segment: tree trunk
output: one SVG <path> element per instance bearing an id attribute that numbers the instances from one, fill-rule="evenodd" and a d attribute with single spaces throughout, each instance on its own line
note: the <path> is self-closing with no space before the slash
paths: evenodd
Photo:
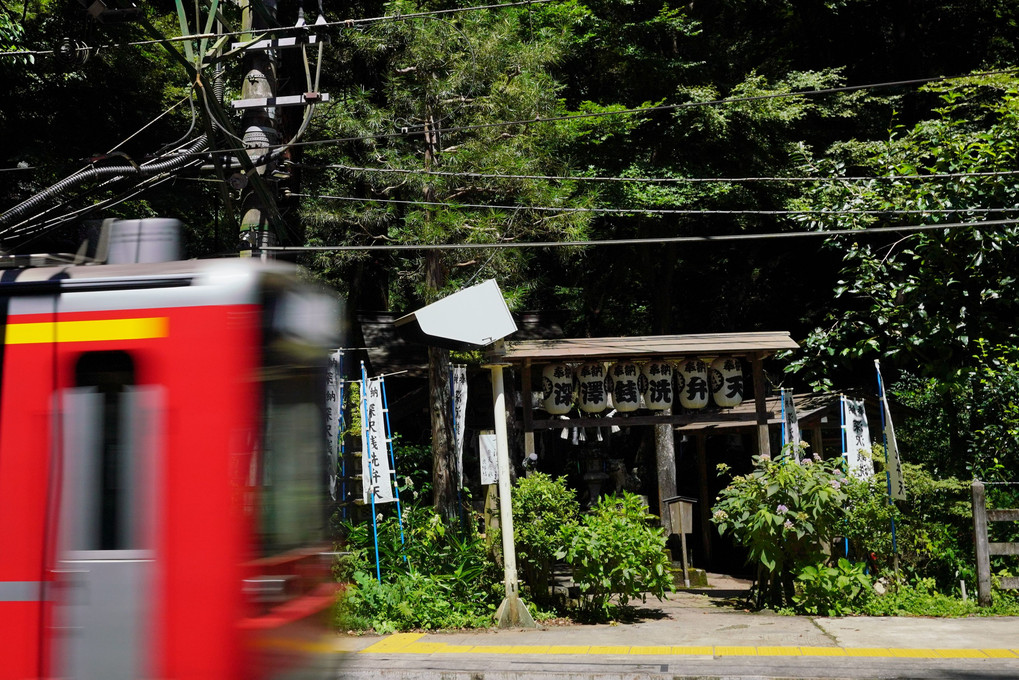
<path id="1" fill-rule="evenodd" d="M 458 514 L 457 490 L 459 483 L 456 474 L 455 448 L 453 444 L 451 393 L 449 381 L 450 371 L 450 358 L 448 350 L 429 346 L 428 355 L 429 377 L 429 398 L 431 417 L 431 431 L 433 466 L 433 505 L 437 513 L 448 522 L 454 521 Z M 425 270 L 425 285 L 427 302 L 434 302 L 446 282 L 447 274 L 445 265 L 439 251 L 431 251 L 426 255 Z M 425 171 L 431 171 L 434 162 L 439 136 L 430 108 L 427 109 L 425 131 Z M 424 189 L 424 200 L 435 201 L 434 188 L 428 183 Z M 426 220 L 431 222 L 432 216 L 429 210 Z"/>

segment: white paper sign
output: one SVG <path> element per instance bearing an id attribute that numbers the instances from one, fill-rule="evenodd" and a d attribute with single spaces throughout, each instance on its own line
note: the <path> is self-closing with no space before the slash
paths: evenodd
<path id="1" fill-rule="evenodd" d="M 393 480 L 389 463 L 388 444 L 385 428 L 385 415 L 383 409 L 381 377 L 367 380 L 367 384 L 362 390 L 362 499 L 366 504 L 373 501 L 368 495 L 371 490 L 376 504 L 394 501 Z"/>
<path id="2" fill-rule="evenodd" d="M 481 485 L 488 485 L 497 483 L 498 479 L 498 465 L 496 435 L 491 432 L 484 432 L 479 435 L 479 449 L 481 480 Z"/>
<path id="3" fill-rule="evenodd" d="M 844 454 L 850 474 L 865 480 L 874 474 L 873 461 L 868 454 L 871 446 L 871 442 L 864 402 L 842 397 L 844 432 Z"/>

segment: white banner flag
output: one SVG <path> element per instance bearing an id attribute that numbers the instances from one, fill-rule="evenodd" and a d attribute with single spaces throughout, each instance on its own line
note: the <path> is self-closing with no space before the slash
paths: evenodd
<path id="1" fill-rule="evenodd" d="M 337 350 L 330 355 L 326 378 L 327 382 L 326 392 L 325 413 L 326 422 L 328 474 L 329 492 L 332 500 L 336 500 L 338 469 L 340 425 L 342 404 L 342 387 L 340 365 L 340 350 Z"/>
<path id="2" fill-rule="evenodd" d="M 366 504 L 371 502 L 369 491 L 373 494 L 375 504 L 395 501 L 392 474 L 389 463 L 388 446 L 382 395 L 382 378 L 375 378 L 363 383 L 362 398 L 362 499 Z"/>
<path id="3" fill-rule="evenodd" d="M 498 464 L 496 435 L 492 432 L 484 432 L 479 435 L 479 449 L 481 480 L 482 485 L 496 484 L 498 480 Z"/>
<path id="4" fill-rule="evenodd" d="M 459 485 L 463 487 L 463 457 L 467 400 L 467 365 L 452 365 L 451 370 L 451 386 L 455 429 L 454 437 L 457 465 L 457 477 Z"/>
<path id="5" fill-rule="evenodd" d="M 889 493 L 893 499 L 906 500 L 906 494 L 902 472 L 901 462 L 894 431 L 891 413 L 880 369 L 879 361 L 875 359 L 875 365 L 877 372 L 880 395 L 884 416 L 884 423 L 886 466 L 886 473 L 888 477 Z"/>
<path id="6" fill-rule="evenodd" d="M 868 455 L 871 446 L 871 442 L 864 402 L 849 399 L 842 396 L 844 439 L 844 455 L 850 473 L 859 478 L 866 479 L 874 474 L 873 459 Z"/>

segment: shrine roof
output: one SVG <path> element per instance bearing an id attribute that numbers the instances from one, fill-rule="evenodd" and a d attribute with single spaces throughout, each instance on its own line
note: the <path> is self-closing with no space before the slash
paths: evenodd
<path id="1" fill-rule="evenodd" d="M 784 331 L 699 334 L 590 338 L 526 340 L 506 342 L 487 351 L 485 357 L 490 361 L 523 362 L 527 360 L 538 361 L 578 361 L 590 359 L 643 359 L 655 357 L 669 358 L 693 355 L 711 356 L 726 355 L 750 357 L 771 354 L 777 351 L 797 349 L 799 345 Z"/>

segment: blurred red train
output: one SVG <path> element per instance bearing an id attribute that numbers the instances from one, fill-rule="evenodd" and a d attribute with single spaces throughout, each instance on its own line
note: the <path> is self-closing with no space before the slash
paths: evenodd
<path id="1" fill-rule="evenodd" d="M 328 619 L 335 596 L 327 538 L 325 424 L 322 416 L 328 348 L 338 346 L 340 310 L 336 298 L 301 281 L 290 266 L 240 259 L 12 268 L 0 271 L 0 585 L 0 678 L 168 679 L 326 677 L 335 659 L 328 640 Z M 166 223 L 117 223 L 115 233 L 166 233 Z"/>

